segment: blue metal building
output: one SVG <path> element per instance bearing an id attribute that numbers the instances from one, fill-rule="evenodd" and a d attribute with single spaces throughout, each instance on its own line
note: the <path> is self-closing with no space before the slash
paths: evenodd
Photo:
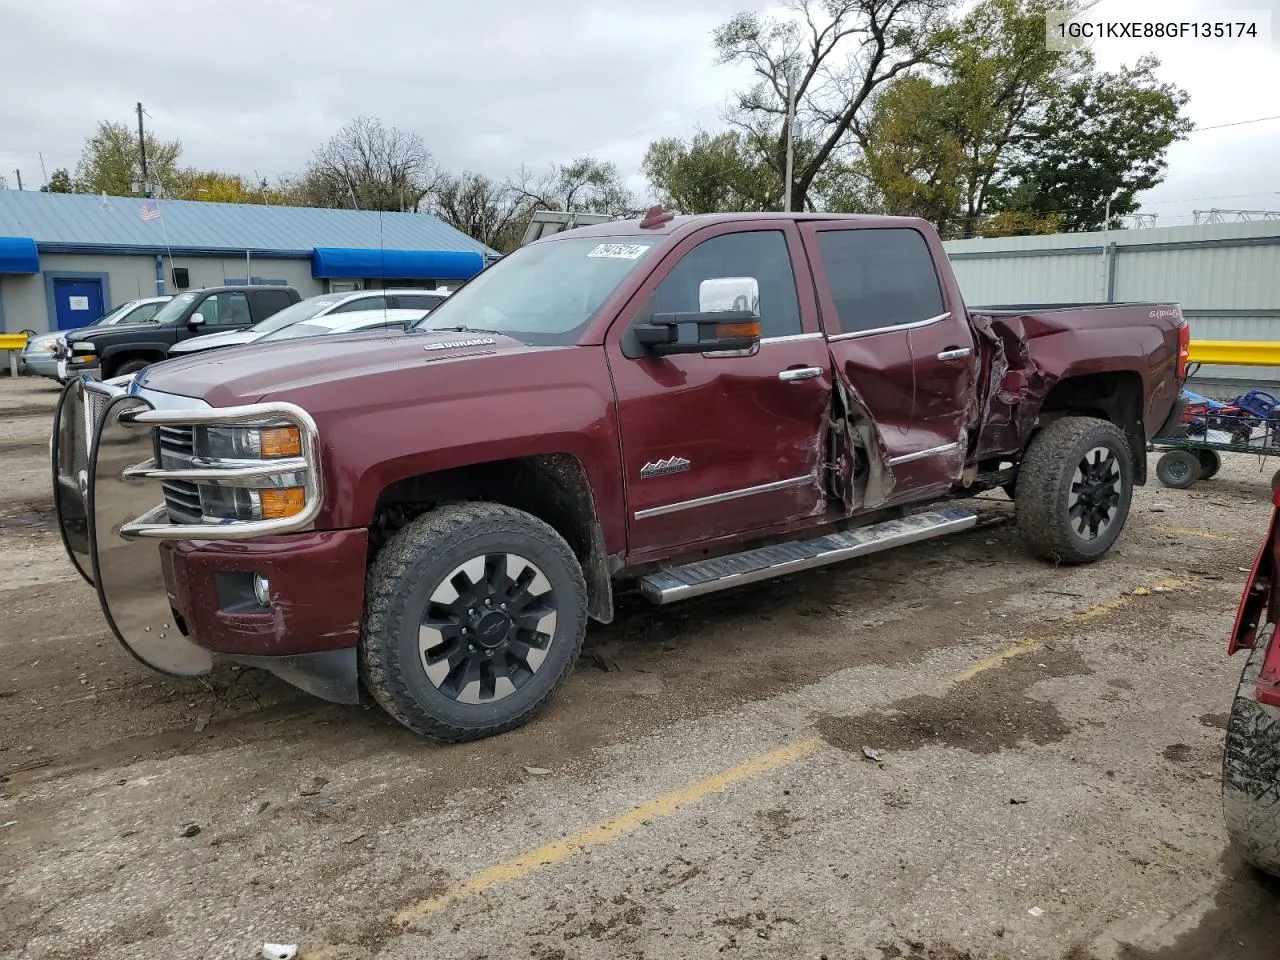
<path id="1" fill-rule="evenodd" d="M 67 329 L 85 325 L 125 300 L 231 283 L 290 284 L 304 296 L 365 288 L 450 286 L 473 275 L 498 254 L 431 215 L 164 200 L 0 190 L 0 331 Z"/>

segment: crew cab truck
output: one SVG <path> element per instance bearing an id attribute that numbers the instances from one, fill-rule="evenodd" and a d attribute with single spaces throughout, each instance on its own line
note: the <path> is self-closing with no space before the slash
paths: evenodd
<path id="1" fill-rule="evenodd" d="M 105 379 L 136 373 L 149 364 L 165 359 L 170 347 L 184 340 L 202 335 L 244 330 L 300 300 L 296 288 L 278 285 L 211 287 L 179 294 L 173 298 L 146 324 L 111 327 L 90 327 L 67 335 L 58 373 L 62 379 L 83 376 Z"/>
<path id="2" fill-rule="evenodd" d="M 454 742 L 494 734 L 526 722 L 573 668 L 589 619 L 609 623 L 620 581 L 659 605 L 963 530 L 977 522 L 962 498 L 998 487 L 1014 493 L 1016 522 L 1034 552 L 1057 563 L 1085 563 L 1103 557 L 1125 525 L 1134 485 L 1146 482 L 1146 442 L 1172 417 L 1186 363 L 1187 329 L 1176 304 L 1126 304 L 1022 314 L 970 314 L 934 229 L 921 219 L 746 213 L 675 218 L 657 207 L 642 219 L 581 227 L 526 245 L 474 278 L 404 336 L 339 336 L 238 348 L 154 365 L 123 386 L 76 379 L 61 396 L 52 447 L 59 525 L 72 560 L 97 590 L 104 613 L 124 646 L 156 670 L 191 677 L 226 661 L 260 666 L 329 701 L 357 703 L 363 689 L 403 724 L 422 734 Z"/>

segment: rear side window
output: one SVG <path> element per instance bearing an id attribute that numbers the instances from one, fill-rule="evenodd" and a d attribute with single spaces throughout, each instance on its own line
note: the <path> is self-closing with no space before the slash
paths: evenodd
<path id="1" fill-rule="evenodd" d="M 329 312 L 334 314 L 375 309 L 383 309 L 387 307 L 387 298 L 383 296 L 372 296 L 353 299 L 339 305 Z"/>
<path id="2" fill-rule="evenodd" d="M 259 303 L 265 313 L 275 313 L 290 305 L 294 300 L 287 292 L 278 290 L 263 290 L 256 293 Z"/>
<path id="3" fill-rule="evenodd" d="M 396 297 L 396 306 L 400 308 L 432 310 L 443 301 L 444 297 L 437 294 L 401 294 Z"/>
<path id="4" fill-rule="evenodd" d="M 851 229 L 817 232 L 817 240 L 838 317 L 839 331 L 828 329 L 829 333 L 854 333 L 919 322 L 937 317 L 946 311 L 938 278 L 927 243 L 921 234 L 912 229 Z"/>

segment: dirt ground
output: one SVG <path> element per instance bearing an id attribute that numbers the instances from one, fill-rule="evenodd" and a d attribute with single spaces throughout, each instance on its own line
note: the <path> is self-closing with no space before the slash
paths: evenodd
<path id="1" fill-rule="evenodd" d="M 1088 568 L 1054 569 L 1027 557 L 1011 528 L 1012 504 L 996 493 L 978 501 L 985 524 L 956 537 L 716 597 L 658 609 L 625 598 L 616 624 L 592 630 L 579 668 L 550 709 L 525 729 L 477 744 L 443 747 L 420 741 L 374 709 L 327 706 L 258 671 L 224 671 L 204 682 L 168 680 L 134 662 L 109 634 L 91 589 L 73 572 L 52 526 L 46 461 L 53 383 L 0 378 L 0 952 L 2 958 L 251 958 L 268 942 L 298 943 L 301 958 L 560 958 L 771 957 L 843 960 L 1272 960 L 1280 942 L 1280 886 L 1248 871 L 1226 849 L 1218 796 L 1223 729 L 1240 668 L 1224 651 L 1242 581 L 1268 517 L 1270 465 L 1231 456 L 1218 477 L 1186 491 L 1142 488 L 1122 539 L 1107 560 Z"/>

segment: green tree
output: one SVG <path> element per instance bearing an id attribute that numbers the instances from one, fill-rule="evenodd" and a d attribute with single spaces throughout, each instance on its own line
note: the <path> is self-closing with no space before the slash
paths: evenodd
<path id="1" fill-rule="evenodd" d="M 691 139 L 667 138 L 651 142 L 643 161 L 643 169 L 653 190 L 665 205 L 688 214 L 730 211 L 759 211 L 776 209 L 782 182 L 775 172 L 748 143 L 745 135 L 738 131 L 726 131 L 715 135 L 700 130 Z"/>
<path id="2" fill-rule="evenodd" d="M 950 37 L 933 76 L 909 75 L 892 80 L 876 98 L 869 120 L 858 126 L 867 174 L 881 198 L 886 212 L 915 214 L 935 220 L 946 235 L 976 236 L 989 210 L 1003 198 L 1012 178 L 1011 167 L 1065 88 L 1091 66 L 1088 53 L 1045 50 L 1045 18 L 1049 8 L 1062 6 L 1057 0 L 980 0 L 962 19 Z"/>
<path id="3" fill-rule="evenodd" d="M 1049 103 L 1040 121 L 1029 128 L 1024 157 L 1010 172 L 1021 184 L 1008 205 L 1044 216 L 1057 216 L 1067 231 L 1102 230 L 1109 197 L 1113 228 L 1138 206 L 1134 196 L 1163 182 L 1167 167 L 1166 152 L 1174 142 L 1185 139 L 1193 123 L 1182 114 L 1190 95 L 1171 83 L 1161 83 L 1156 76 L 1159 60 L 1148 55 L 1131 67 L 1077 79 Z"/>
<path id="4" fill-rule="evenodd" d="M 64 168 L 58 168 L 53 171 L 45 188 L 45 192 L 56 193 L 70 193 L 74 191 L 74 185 L 70 174 L 68 170 Z"/>
<path id="5" fill-rule="evenodd" d="M 85 142 L 75 175 L 76 191 L 122 196 L 133 195 L 132 184 L 142 179 L 141 156 L 136 135 L 126 124 L 101 121 L 95 133 Z M 178 164 L 182 149 L 180 140 L 162 141 L 147 133 L 145 141 L 148 177 L 151 182 L 160 184 L 166 191 L 177 182 Z"/>
<path id="6" fill-rule="evenodd" d="M 780 198 L 785 167 L 788 90 L 794 90 L 800 137 L 808 149 L 796 152 L 791 207 L 798 210 L 811 206 L 809 194 L 829 161 L 842 159 L 877 90 L 910 69 L 935 59 L 949 37 L 948 18 L 959 0 L 783 0 L 781 16 L 740 13 L 713 34 L 718 63 L 749 67 L 755 84 L 738 94 L 728 118 L 733 126 L 746 133 L 747 142 L 774 173 Z"/>

